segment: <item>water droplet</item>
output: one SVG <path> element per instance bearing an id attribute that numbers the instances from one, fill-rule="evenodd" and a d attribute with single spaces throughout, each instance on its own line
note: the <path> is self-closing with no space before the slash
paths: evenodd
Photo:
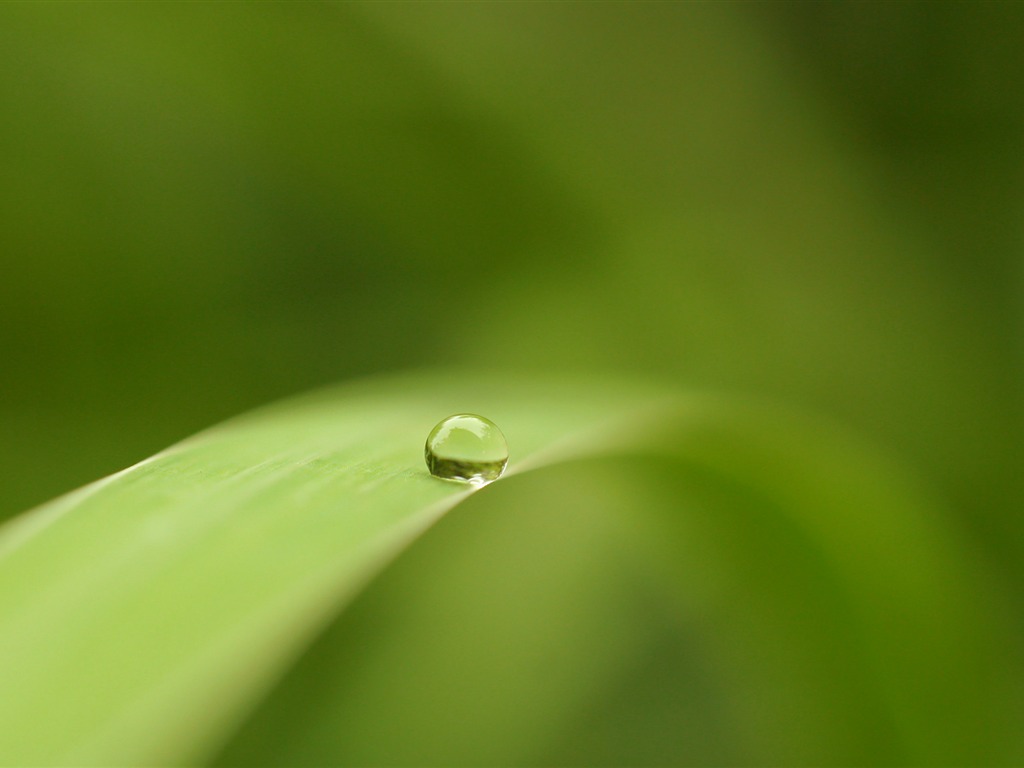
<path id="1" fill-rule="evenodd" d="M 425 445 L 425 459 L 431 474 L 438 478 L 466 481 L 480 486 L 499 478 L 507 465 L 509 453 L 505 437 L 497 426 L 488 419 L 472 414 L 457 414 L 444 419 L 431 430 Z"/>

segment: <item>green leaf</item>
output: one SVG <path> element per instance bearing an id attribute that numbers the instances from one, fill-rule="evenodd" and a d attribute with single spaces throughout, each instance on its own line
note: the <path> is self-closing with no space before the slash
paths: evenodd
<path id="1" fill-rule="evenodd" d="M 440 515 L 473 492 L 465 486 L 430 478 L 423 463 L 423 441 L 436 420 L 466 408 L 486 413 L 501 424 L 513 445 L 513 461 L 524 465 L 539 452 L 649 406 L 649 396 L 610 386 L 584 392 L 557 382 L 422 377 L 367 385 L 269 409 L 214 429 L 14 521 L 0 540 L 0 763 L 18 763 L 157 762 L 202 752 L 292 659 L 328 617 L 392 556 Z"/>
<path id="2" fill-rule="evenodd" d="M 218 426 L 131 468 L 16 519 L 0 535 L 0 764 L 175 764 L 208 761 L 240 726 L 226 762 L 482 762 L 547 756 L 569 763 L 601 722 L 615 719 L 608 690 L 658 716 L 653 734 L 613 733 L 606 754 L 721 758 L 727 747 L 745 758 L 863 756 L 893 760 L 975 755 L 1000 726 L 988 702 L 1003 702 L 988 659 L 1001 630 L 987 610 L 972 604 L 976 576 L 935 508 L 888 465 L 829 429 L 762 406 L 677 394 L 646 385 L 452 373 L 377 380 L 277 405 Z M 426 474 L 422 442 L 436 421 L 460 410 L 485 414 L 504 430 L 512 452 L 508 475 L 479 492 Z M 659 669 L 633 669 L 654 642 L 665 674 L 696 664 L 708 695 L 684 691 L 695 712 L 709 699 L 724 701 L 719 735 L 689 754 L 672 750 L 670 735 L 680 725 L 679 701 L 653 701 Z M 653 630 L 694 618 L 716 663 L 697 663 L 676 631 Z M 561 649 L 561 673 L 522 677 L 554 648 Z M 640 579 L 654 609 L 643 611 L 622 586 Z M 410 549 L 411 543 L 457 504 L 463 509 Z M 479 706 L 481 691 L 506 692 L 503 707 Z M 392 620 L 366 636 L 366 618 L 382 610 Z M 291 739 L 303 725 L 328 738 Z M 454 602 L 446 610 L 431 611 L 431 594 Z M 341 610 L 362 592 L 352 612 Z"/>

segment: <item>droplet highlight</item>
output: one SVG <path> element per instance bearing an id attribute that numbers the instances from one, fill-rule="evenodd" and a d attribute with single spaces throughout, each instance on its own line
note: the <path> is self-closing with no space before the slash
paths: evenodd
<path id="1" fill-rule="evenodd" d="M 486 484 L 500 477 L 506 467 L 509 455 L 507 443 L 500 429 L 490 420 L 474 414 L 456 414 L 441 421 L 431 431 L 425 444 L 425 460 L 431 474 L 441 479 L 463 481 L 478 485 Z"/>

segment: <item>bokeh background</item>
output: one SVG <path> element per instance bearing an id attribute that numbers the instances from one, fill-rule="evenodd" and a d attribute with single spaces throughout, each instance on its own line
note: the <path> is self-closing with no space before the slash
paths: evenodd
<path id="1" fill-rule="evenodd" d="M 546 4 L 467 3 L 21 4 L 0 7 L 0 517 L 12 514 L 136 461 L 219 420 L 275 398 L 365 374 L 453 364 L 492 370 L 612 372 L 659 378 L 687 389 L 750 393 L 783 401 L 854 428 L 939 493 L 969 547 L 1009 593 L 1024 597 L 1022 502 L 1024 337 L 1024 7 L 1015 3 Z"/>

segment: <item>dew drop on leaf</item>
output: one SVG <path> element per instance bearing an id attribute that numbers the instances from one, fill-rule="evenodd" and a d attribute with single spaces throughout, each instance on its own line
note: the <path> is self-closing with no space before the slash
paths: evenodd
<path id="1" fill-rule="evenodd" d="M 488 419 L 472 414 L 456 414 L 441 421 L 431 431 L 425 444 L 425 460 L 431 474 L 442 479 L 463 481 L 478 485 L 486 484 L 500 477 L 507 465 L 509 453 L 505 437 L 497 426 Z"/>

